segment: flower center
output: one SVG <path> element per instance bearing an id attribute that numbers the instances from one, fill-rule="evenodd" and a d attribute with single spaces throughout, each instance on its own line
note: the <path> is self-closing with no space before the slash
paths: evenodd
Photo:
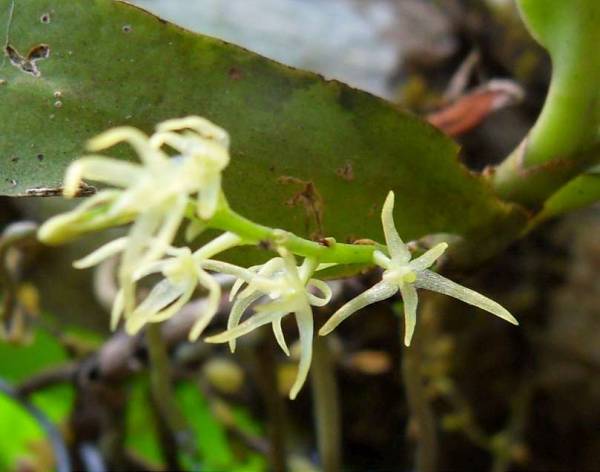
<path id="1" fill-rule="evenodd" d="M 415 282 L 417 277 L 416 274 L 408 264 L 403 266 L 399 266 L 385 271 L 383 275 L 383 279 L 390 282 L 396 283 L 400 285 L 409 284 Z"/>

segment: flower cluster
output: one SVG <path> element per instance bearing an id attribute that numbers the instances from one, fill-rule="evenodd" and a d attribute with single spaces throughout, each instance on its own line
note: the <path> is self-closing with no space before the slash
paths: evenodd
<path id="1" fill-rule="evenodd" d="M 137 164 L 95 154 L 78 159 L 67 169 L 63 194 L 67 197 L 74 196 L 83 178 L 117 187 L 103 190 L 71 212 L 52 218 L 40 228 L 39 239 L 48 243 L 62 242 L 81 232 L 91 231 L 134 219 L 128 236 L 114 240 L 75 264 L 79 268 L 90 267 L 115 254 L 122 253 L 119 274 L 120 290 L 114 302 L 111 325 L 115 326 L 124 311 L 129 332 L 136 332 L 145 322 L 166 319 L 190 299 L 197 283 L 207 287 L 211 296 L 211 309 L 217 304 L 220 288 L 197 264 L 197 259 L 204 257 L 206 252 L 198 251 L 192 256 L 188 248 L 177 249 L 170 246 L 183 220 L 191 196 L 196 196 L 197 215 L 204 220 L 210 219 L 216 211 L 221 193 L 221 173 L 229 162 L 229 136 L 225 131 L 203 118 L 194 116 L 162 122 L 150 138 L 133 127 L 122 127 L 109 130 L 88 142 L 88 151 L 97 152 L 123 142 L 130 143 L 142 161 Z M 136 307 L 136 283 L 142 278 L 154 272 L 162 272 L 166 279 L 155 287 L 143 303 Z M 216 241 L 208 248 L 213 255 L 240 243 L 240 238 L 228 236 Z M 167 146 L 179 153 L 173 157 L 162 149 Z M 160 260 L 166 254 L 170 258 Z"/>
<path id="2" fill-rule="evenodd" d="M 113 256 L 120 255 L 118 274 L 119 290 L 113 304 L 111 324 L 113 330 L 123 321 L 126 332 L 134 335 L 148 323 L 161 322 L 175 315 L 189 302 L 198 287 L 203 287 L 208 293 L 205 308 L 189 332 L 190 341 L 198 339 L 217 312 L 223 290 L 211 273 L 228 274 L 236 279 L 230 293 L 231 308 L 226 331 L 206 338 L 209 343 L 228 343 L 233 353 L 238 338 L 264 325 L 271 324 L 275 338 L 285 354 L 290 355 L 282 327 L 282 318 L 293 313 L 299 332 L 301 352 L 297 376 L 290 392 L 290 399 L 296 397 L 306 380 L 311 362 L 314 325 L 312 308 L 327 305 L 333 296 L 327 283 L 313 277 L 318 270 L 335 265 L 335 257 L 329 257 L 327 264 L 320 264 L 319 250 L 309 251 L 312 243 L 304 240 L 292 250 L 291 240 L 299 238 L 283 231 L 258 225 L 230 212 L 221 189 L 221 174 L 229 162 L 229 136 L 223 129 L 198 116 L 162 122 L 150 138 L 134 128 L 126 127 L 113 129 L 88 142 L 89 151 L 97 152 L 121 142 L 128 142 L 140 157 L 140 163 L 133 163 L 95 154 L 76 160 L 66 172 L 64 196 L 73 196 L 84 178 L 110 186 L 68 213 L 52 218 L 39 229 L 39 238 L 44 242 L 57 244 L 83 233 L 132 222 L 128 234 L 106 244 L 74 264 L 78 268 L 91 267 Z M 417 289 L 423 288 L 445 294 L 488 311 L 512 323 L 518 323 L 510 313 L 498 304 L 429 270 L 447 248 L 447 243 L 441 243 L 414 259 L 396 230 L 393 218 L 394 194 L 390 192 L 383 207 L 381 217 L 387 246 L 365 248 L 373 264 L 383 268 L 382 280 L 340 308 L 320 329 L 319 334 L 326 335 L 349 316 L 367 305 L 389 298 L 400 292 L 404 303 L 405 321 L 405 345 L 409 345 L 415 328 L 417 311 Z M 246 268 L 213 259 L 218 255 L 236 246 L 259 243 L 265 236 L 278 255 L 262 265 Z M 174 247 L 173 242 L 182 222 L 190 219 L 186 235 L 191 238 L 208 226 L 224 232 L 194 252 L 188 247 Z M 159 281 L 143 296 L 137 288 L 145 278 L 159 275 Z M 251 309 L 255 312 L 242 321 L 243 316 Z M 296 255 L 303 257 L 302 263 L 297 265 Z M 164 148 L 176 151 L 171 156 Z"/>

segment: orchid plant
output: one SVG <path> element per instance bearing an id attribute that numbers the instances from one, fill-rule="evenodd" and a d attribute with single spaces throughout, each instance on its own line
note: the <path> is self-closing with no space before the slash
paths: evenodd
<path id="1" fill-rule="evenodd" d="M 404 303 L 405 325 L 405 344 L 409 346 L 415 329 L 417 313 L 417 289 L 422 288 L 444 294 L 478 307 L 514 324 L 518 324 L 515 318 L 499 304 L 430 270 L 449 245 L 441 242 L 415 259 L 397 232 L 393 217 L 394 193 L 390 191 L 383 206 L 381 217 L 386 245 L 357 245 L 337 243 L 332 238 L 327 245 L 304 239 L 285 230 L 266 227 L 242 217 L 230 208 L 221 186 L 223 171 L 229 162 L 229 135 L 225 130 L 203 118 L 192 116 L 160 123 L 150 138 L 132 127 L 114 128 L 91 140 L 87 149 L 95 153 L 123 141 L 130 143 L 141 161 L 135 164 L 96 154 L 83 157 L 71 164 L 66 173 L 64 195 L 71 198 L 85 177 L 109 186 L 70 212 L 53 217 L 39 229 L 39 240 L 49 244 L 58 244 L 82 234 L 125 223 L 132 223 L 128 235 L 111 241 L 74 264 L 78 268 L 88 268 L 114 256 L 120 256 L 118 275 L 120 288 L 112 308 L 111 328 L 116 329 L 122 319 L 128 334 L 135 334 L 147 324 L 161 322 L 175 315 L 189 302 L 199 285 L 208 291 L 208 302 L 190 332 L 189 340 L 196 341 L 215 316 L 221 296 L 221 287 L 213 274 L 227 274 L 237 279 L 229 295 L 233 303 L 225 332 L 207 337 L 205 341 L 212 343 L 228 343 L 233 352 L 236 339 L 263 325 L 271 324 L 277 342 L 286 354 L 290 354 L 281 325 L 284 316 L 293 312 L 299 330 L 301 353 L 297 376 L 290 392 L 290 399 L 296 397 L 306 380 L 311 362 L 314 325 L 312 307 L 323 307 L 331 301 L 332 291 L 326 282 L 315 277 L 321 269 L 341 264 L 360 263 L 383 268 L 382 280 L 337 310 L 318 332 L 325 336 L 345 319 L 365 306 L 392 297 L 399 291 Z M 262 265 L 247 268 L 214 259 L 229 249 L 243 244 L 272 248 L 278 255 Z M 223 232 L 198 250 L 174 246 L 175 237 L 186 219 L 188 240 L 209 227 Z M 137 285 L 150 274 L 159 274 L 162 278 L 145 297 L 139 298 Z M 250 308 L 254 311 L 245 321 L 241 319 Z M 167 153 L 167 147 L 175 151 L 174 155 Z M 296 257 L 303 258 L 299 266 Z"/>

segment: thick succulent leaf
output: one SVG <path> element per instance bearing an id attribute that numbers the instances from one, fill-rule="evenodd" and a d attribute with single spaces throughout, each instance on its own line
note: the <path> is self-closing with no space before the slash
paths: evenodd
<path id="1" fill-rule="evenodd" d="M 232 137 L 232 161 L 224 176 L 225 190 L 232 206 L 242 214 L 262 223 L 285 228 L 307 236 L 333 235 L 339 242 L 361 237 L 382 240 L 379 213 L 387 191 L 396 191 L 396 220 L 402 237 L 410 240 L 431 233 L 454 233 L 478 244 L 478 255 L 489 254 L 509 240 L 524 223 L 521 212 L 498 201 L 480 178 L 472 175 L 457 162 L 457 145 L 421 120 L 376 97 L 314 74 L 286 67 L 233 45 L 183 30 L 130 5 L 112 0 L 32 0 L 17 2 L 8 33 L 11 55 L 0 69 L 0 78 L 5 81 L 0 87 L 0 194 L 12 196 L 45 193 L 38 189 L 60 187 L 66 166 L 81 153 L 85 140 L 110 127 L 127 124 L 151 132 L 154 124 L 166 119 L 197 113 L 228 129 Z M 11 1 L 2 0 L 2 33 Z M 116 157 L 133 158 L 125 146 L 115 149 Z M 30 50 L 35 57 L 50 54 L 33 62 L 38 74 L 26 60 Z"/>

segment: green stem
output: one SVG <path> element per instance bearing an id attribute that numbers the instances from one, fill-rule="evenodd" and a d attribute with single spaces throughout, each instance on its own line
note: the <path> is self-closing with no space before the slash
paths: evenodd
<path id="1" fill-rule="evenodd" d="M 294 254 L 305 257 L 313 257 L 321 263 L 360 264 L 367 264 L 372 263 L 375 245 L 362 245 L 338 243 L 332 240 L 322 243 L 305 239 L 283 230 L 272 228 L 255 223 L 235 212 L 223 201 L 218 211 L 207 223 L 209 227 L 235 233 L 249 244 L 265 244 L 269 246 L 280 246 L 284 247 Z"/>
<path id="2" fill-rule="evenodd" d="M 600 2 L 596 0 L 575 0 L 567 2 L 560 0 L 519 0 L 519 6 L 524 20 L 532 34 L 550 53 L 553 61 L 553 73 L 550 88 L 542 111 L 535 125 L 522 143 L 494 172 L 493 183 L 498 193 L 504 198 L 534 206 L 541 203 L 565 183 L 591 165 L 597 154 L 590 151 L 600 143 L 600 56 L 597 51 L 600 35 L 597 23 L 600 19 Z"/>

